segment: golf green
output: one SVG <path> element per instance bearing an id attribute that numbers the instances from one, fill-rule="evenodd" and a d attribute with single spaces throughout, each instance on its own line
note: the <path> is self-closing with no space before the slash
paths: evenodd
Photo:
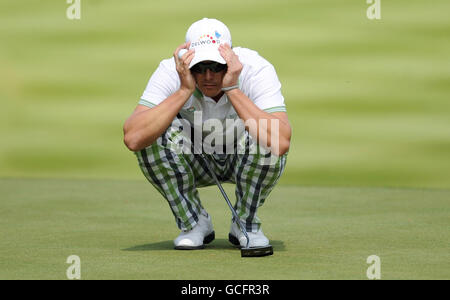
<path id="1" fill-rule="evenodd" d="M 230 223 L 230 211 L 216 187 L 199 189 L 203 204 L 211 215 L 217 237 L 205 250 L 189 251 L 173 250 L 173 240 L 179 233 L 167 203 L 146 181 L 68 180 L 36 179 L 1 179 L 0 186 L 2 197 L 0 216 L 0 279 L 66 279 L 66 270 L 71 266 L 66 261 L 71 254 L 80 257 L 81 279 L 365 279 L 367 270 L 370 266 L 365 259 L 376 254 L 381 260 L 381 279 L 450 279 L 449 232 L 450 220 L 448 202 L 450 191 L 444 190 L 373 188 L 342 188 L 280 186 L 276 188 L 260 211 L 265 233 L 270 238 L 275 252 L 273 256 L 258 258 L 241 258 L 239 250 L 232 247 L 227 240 Z M 228 194 L 233 196 L 233 185 L 224 185 Z"/>

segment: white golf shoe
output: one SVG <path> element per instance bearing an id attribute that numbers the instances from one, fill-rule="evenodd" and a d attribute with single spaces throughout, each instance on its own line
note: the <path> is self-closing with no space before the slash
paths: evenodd
<path id="1" fill-rule="evenodd" d="M 194 227 L 194 228 L 188 231 L 181 231 L 180 235 L 174 240 L 175 249 L 180 250 L 190 250 L 203 249 L 204 247 L 215 239 L 215 234 L 211 220 L 210 216 L 203 210 L 199 216 L 199 221 Z"/>
<path id="2" fill-rule="evenodd" d="M 238 248 L 246 247 L 247 243 L 247 239 L 236 224 L 235 222 L 232 222 L 229 235 L 229 241 L 234 245 L 240 247 Z M 256 232 L 247 232 L 249 239 L 249 248 L 258 247 L 265 247 L 269 245 L 269 240 L 264 234 L 261 228 Z"/>

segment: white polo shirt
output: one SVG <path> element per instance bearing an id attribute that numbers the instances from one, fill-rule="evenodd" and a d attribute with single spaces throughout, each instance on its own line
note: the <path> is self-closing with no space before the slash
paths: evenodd
<path id="1" fill-rule="evenodd" d="M 255 51 L 246 48 L 236 47 L 232 49 L 238 57 L 243 66 L 239 79 L 239 86 L 241 91 L 259 108 L 269 113 L 278 112 L 287 112 L 281 90 L 281 84 L 278 78 L 275 70 L 272 64 L 262 57 Z M 203 95 L 197 88 L 192 96 L 188 99 L 180 111 L 181 116 L 193 124 L 194 118 L 194 112 L 201 112 L 203 121 L 206 122 L 210 119 L 218 119 L 223 125 L 224 131 L 233 130 L 232 128 L 226 128 L 226 119 L 231 119 L 235 120 L 239 118 L 231 103 L 225 93 L 217 102 L 211 98 Z M 143 94 L 138 104 L 153 107 L 157 105 L 179 89 L 180 85 L 180 80 L 176 69 L 174 57 L 163 60 L 151 77 Z M 204 129 L 203 136 L 208 134 Z"/>

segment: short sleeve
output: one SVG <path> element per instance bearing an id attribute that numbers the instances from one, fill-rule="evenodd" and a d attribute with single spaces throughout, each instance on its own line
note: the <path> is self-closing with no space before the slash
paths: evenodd
<path id="1" fill-rule="evenodd" d="M 173 58 L 164 60 L 160 63 L 158 67 L 152 75 L 140 100 L 138 104 L 144 105 L 149 107 L 153 107 L 159 104 L 171 95 L 178 89 L 180 84 L 178 75 L 176 72 L 174 61 L 173 62 Z"/>
<path id="2" fill-rule="evenodd" d="M 250 94 L 249 97 L 255 104 L 260 109 L 270 113 L 275 112 L 286 112 L 286 106 L 285 108 L 284 98 L 281 92 L 281 84 L 279 80 L 274 67 L 269 63 L 267 63 L 257 70 L 257 72 L 251 75 L 249 79 Z"/>

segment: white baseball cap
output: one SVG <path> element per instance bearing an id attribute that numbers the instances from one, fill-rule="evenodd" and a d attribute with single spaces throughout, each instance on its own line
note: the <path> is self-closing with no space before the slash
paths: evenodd
<path id="1" fill-rule="evenodd" d="M 202 61 L 214 61 L 222 64 L 226 64 L 226 62 L 221 55 L 218 49 L 221 44 L 227 43 L 232 47 L 231 35 L 229 30 L 225 24 L 218 20 L 214 19 L 204 18 L 192 24 L 187 31 L 186 36 L 186 42 L 191 42 L 190 49 L 195 49 L 194 57 L 190 63 L 189 68 Z"/>

